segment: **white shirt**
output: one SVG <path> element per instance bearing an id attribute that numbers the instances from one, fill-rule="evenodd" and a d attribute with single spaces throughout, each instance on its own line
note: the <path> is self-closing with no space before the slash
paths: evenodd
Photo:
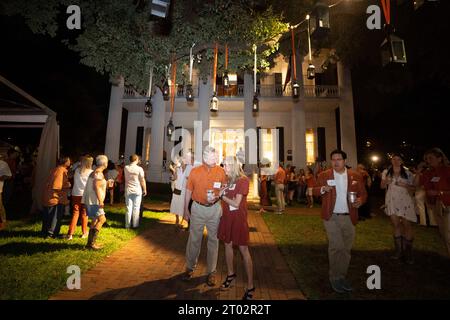
<path id="1" fill-rule="evenodd" d="M 11 171 L 10 170 L 9 166 L 5 161 L 1 160 L 0 161 L 0 177 L 3 176 L 7 176 L 11 177 L 12 175 Z M 4 181 L 0 181 L 0 194 L 2 193 Z"/>
<path id="2" fill-rule="evenodd" d="M 77 168 L 75 171 L 73 179 L 74 179 L 74 183 L 72 191 L 72 195 L 75 196 L 83 196 L 87 181 L 89 177 L 89 175 L 94 171 L 91 169 L 85 170 L 85 171 L 82 175 L 81 170 L 81 168 Z"/>
<path id="3" fill-rule="evenodd" d="M 333 212 L 336 213 L 349 213 L 349 211 L 347 199 L 347 192 L 348 182 L 347 169 L 345 169 L 344 173 L 340 174 L 334 170 L 333 170 L 335 182 L 336 182 L 336 199 L 335 206 Z"/>
<path id="4" fill-rule="evenodd" d="M 192 170 L 192 165 L 188 164 L 188 166 L 187 164 L 183 173 L 182 167 L 179 167 L 175 170 L 177 170 L 177 179 L 175 182 L 175 187 L 179 190 L 185 189 L 186 188 L 187 180 L 191 170 Z"/>
<path id="5" fill-rule="evenodd" d="M 132 194 L 141 195 L 142 193 L 142 188 L 140 183 L 141 179 L 144 179 L 144 173 L 143 168 L 137 165 L 137 162 L 134 162 L 124 167 L 125 181 L 125 190 L 126 194 Z"/>

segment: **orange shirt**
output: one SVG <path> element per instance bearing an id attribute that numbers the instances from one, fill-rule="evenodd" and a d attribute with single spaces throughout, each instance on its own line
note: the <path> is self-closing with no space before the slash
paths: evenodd
<path id="1" fill-rule="evenodd" d="M 281 167 L 279 167 L 274 177 L 275 183 L 278 184 L 283 184 L 285 183 L 286 175 L 286 171 Z"/>
<path id="2" fill-rule="evenodd" d="M 306 183 L 308 188 L 312 188 L 314 187 L 316 183 L 316 178 L 315 180 L 314 175 L 310 174 L 312 175 L 307 175 L 305 179 L 306 179 Z"/>
<path id="3" fill-rule="evenodd" d="M 193 168 L 190 173 L 187 183 L 187 189 L 192 191 L 192 199 L 197 202 L 204 204 L 208 204 L 207 197 L 207 190 L 211 189 L 214 190 L 215 195 L 218 196 L 221 186 L 227 183 L 226 175 L 224 169 L 217 165 L 211 169 L 207 165 L 203 164 L 203 165 Z"/>
<path id="4" fill-rule="evenodd" d="M 59 166 L 53 169 L 48 178 L 43 192 L 43 206 L 49 207 L 50 206 L 54 206 L 58 204 L 68 204 L 67 192 L 70 187 L 70 184 L 68 178 L 68 172 L 66 168 L 62 166 Z"/>

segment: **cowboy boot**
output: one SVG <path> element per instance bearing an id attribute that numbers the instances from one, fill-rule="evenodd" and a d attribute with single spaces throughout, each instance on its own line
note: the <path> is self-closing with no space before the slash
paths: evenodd
<path id="1" fill-rule="evenodd" d="M 87 248 L 91 248 L 92 247 L 94 232 L 95 229 L 89 229 L 88 239 L 87 243 L 85 247 Z"/>
<path id="2" fill-rule="evenodd" d="M 401 236 L 394 236 L 395 253 L 391 256 L 391 260 L 392 259 L 398 260 L 402 258 L 403 254 L 402 241 L 403 237 Z"/>
<path id="3" fill-rule="evenodd" d="M 102 246 L 97 244 L 96 242 L 99 232 L 99 230 L 95 229 L 94 230 L 92 240 L 92 245 L 89 247 L 94 250 L 98 250 L 102 249 Z"/>
<path id="4" fill-rule="evenodd" d="M 404 261 L 405 263 L 410 265 L 414 264 L 414 261 L 412 252 L 413 240 L 411 239 L 412 240 L 403 239 L 404 251 Z"/>

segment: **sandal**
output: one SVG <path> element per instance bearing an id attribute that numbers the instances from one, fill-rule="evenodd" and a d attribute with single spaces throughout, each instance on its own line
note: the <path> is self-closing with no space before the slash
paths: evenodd
<path id="1" fill-rule="evenodd" d="M 235 273 L 231 275 L 227 275 L 226 280 L 222 283 L 221 288 L 226 289 L 230 287 L 233 281 L 238 276 Z"/>
<path id="2" fill-rule="evenodd" d="M 254 287 L 250 289 L 246 289 L 243 297 L 242 300 L 251 300 L 253 299 L 253 295 L 255 291 L 255 287 Z"/>

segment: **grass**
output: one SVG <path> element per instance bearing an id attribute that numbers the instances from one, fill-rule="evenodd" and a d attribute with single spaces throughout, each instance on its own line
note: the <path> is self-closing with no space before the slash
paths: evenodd
<path id="1" fill-rule="evenodd" d="M 327 240 L 322 221 L 319 216 L 289 215 L 263 215 L 266 222 L 272 232 L 281 251 L 297 280 L 299 286 L 308 299 L 446 299 L 450 299 L 450 260 L 446 256 L 446 251 L 436 228 L 428 228 L 414 225 L 415 236 L 414 247 L 415 265 L 407 265 L 389 258 L 393 249 L 392 230 L 389 219 L 382 214 L 359 223 L 356 228 L 356 237 L 352 252 L 352 259 L 349 270 L 348 277 L 353 284 L 354 290 L 353 294 L 340 295 L 333 292 L 330 287 L 328 280 L 328 269 Z M 366 268 L 371 265 L 376 265 L 380 267 L 381 273 L 381 290 L 367 290 L 366 282 L 369 276 Z"/>
<path id="2" fill-rule="evenodd" d="M 88 239 L 80 239 L 81 227 L 78 227 L 73 241 L 52 239 L 44 240 L 40 235 L 41 221 L 32 222 L 10 221 L 7 229 L 0 232 L 0 300 L 11 299 L 47 299 L 53 294 L 64 287 L 68 278 L 67 267 L 71 265 L 78 265 L 82 273 L 90 268 L 112 252 L 120 248 L 128 241 L 156 222 L 167 213 L 158 213 L 145 211 L 140 227 L 136 229 L 128 230 L 124 229 L 124 215 L 125 209 L 114 207 L 106 207 L 108 226 L 103 228 L 99 236 L 99 243 L 104 244 L 104 249 L 97 252 L 83 249 Z M 67 234 L 69 217 L 66 217 L 60 234 Z"/>

